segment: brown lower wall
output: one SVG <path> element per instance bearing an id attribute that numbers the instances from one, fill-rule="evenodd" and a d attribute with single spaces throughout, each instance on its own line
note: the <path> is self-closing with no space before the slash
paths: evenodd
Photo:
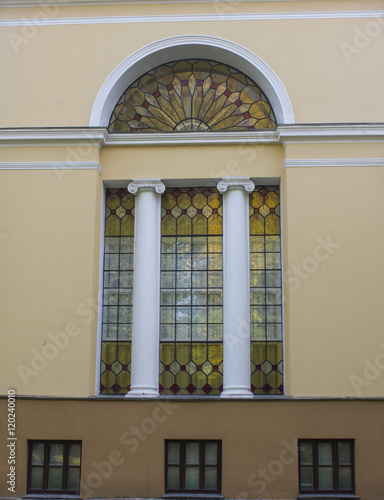
<path id="1" fill-rule="evenodd" d="M 382 500 L 384 496 L 383 451 L 384 435 L 384 401 L 277 400 L 239 401 L 181 401 L 94 400 L 16 399 L 17 444 L 16 481 L 16 493 L 7 491 L 6 475 L 9 471 L 6 426 L 6 398 L 0 401 L 1 414 L 0 469 L 0 495 L 6 497 L 26 495 L 27 439 L 82 440 L 82 496 L 90 498 L 119 497 L 155 498 L 164 495 L 164 440 L 172 438 L 181 439 L 221 439 L 223 448 L 222 493 L 225 498 L 254 498 L 295 499 L 298 493 L 297 438 L 355 438 L 356 493 L 364 500 Z"/>

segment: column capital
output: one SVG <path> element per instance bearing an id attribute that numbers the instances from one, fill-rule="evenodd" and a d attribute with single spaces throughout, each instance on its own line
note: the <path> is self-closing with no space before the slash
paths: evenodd
<path id="1" fill-rule="evenodd" d="M 223 177 L 221 181 L 218 183 L 217 187 L 220 193 L 223 194 L 230 188 L 242 188 L 248 192 L 252 192 L 255 188 L 255 184 L 251 181 L 249 177 Z"/>
<path id="2" fill-rule="evenodd" d="M 128 190 L 131 194 L 136 195 L 139 190 L 154 190 L 158 194 L 163 194 L 165 190 L 165 185 L 158 179 L 150 179 L 134 179 L 128 186 Z"/>

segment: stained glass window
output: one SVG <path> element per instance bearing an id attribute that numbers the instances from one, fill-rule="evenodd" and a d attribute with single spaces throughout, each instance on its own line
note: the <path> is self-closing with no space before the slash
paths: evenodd
<path id="1" fill-rule="evenodd" d="M 100 392 L 104 394 L 125 394 L 130 387 L 131 343 L 132 334 L 131 328 L 133 276 L 134 220 L 134 196 L 125 189 L 107 189 L 106 196 L 105 239 L 104 268 L 104 288 L 102 326 L 101 379 Z"/>
<path id="2" fill-rule="evenodd" d="M 140 132 L 205 131 L 244 131 L 276 128 L 276 121 L 270 102 L 257 84 L 237 69 L 215 61 L 189 59 L 170 62 L 157 67 L 147 72 L 129 86 L 120 98 L 111 115 L 108 131 L 113 133 Z"/>
<path id="3" fill-rule="evenodd" d="M 258 186 L 250 196 L 250 258 L 251 280 L 251 382 L 253 394 L 283 394 L 283 357 L 282 334 L 282 303 L 281 270 L 280 223 L 279 186 Z"/>
<path id="4" fill-rule="evenodd" d="M 161 288 L 160 367 L 160 394 L 197 395 L 219 395 L 222 389 L 223 332 L 222 303 L 222 197 L 216 188 L 168 188 L 162 198 Z"/>

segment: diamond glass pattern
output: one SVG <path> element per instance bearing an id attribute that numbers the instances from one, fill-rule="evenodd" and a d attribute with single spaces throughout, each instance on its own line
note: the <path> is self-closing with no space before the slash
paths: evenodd
<path id="1" fill-rule="evenodd" d="M 250 261 L 251 283 L 251 386 L 254 394 L 283 394 L 283 364 L 282 331 L 281 256 L 280 242 L 279 186 L 258 186 L 250 196 Z"/>
<path id="2" fill-rule="evenodd" d="M 222 197 L 215 188 L 168 188 L 162 198 L 161 294 L 160 369 L 160 390 L 161 394 L 196 395 L 217 395 L 221 393 L 222 379 L 223 339 L 222 310 Z"/>
<path id="3" fill-rule="evenodd" d="M 134 196 L 125 189 L 119 189 L 107 189 L 106 196 L 105 241 L 104 268 L 104 291 L 102 331 L 101 372 L 100 394 L 125 394 L 129 389 L 130 383 L 132 301 L 133 271 L 134 201 Z"/>
<path id="4" fill-rule="evenodd" d="M 141 132 L 204 131 L 236 131 L 270 129 L 276 129 L 276 120 L 270 103 L 258 85 L 252 80 L 234 68 L 218 62 L 205 60 L 190 59 L 170 62 L 152 69 L 132 83 L 121 96 L 111 115 L 108 130 L 114 133 Z"/>

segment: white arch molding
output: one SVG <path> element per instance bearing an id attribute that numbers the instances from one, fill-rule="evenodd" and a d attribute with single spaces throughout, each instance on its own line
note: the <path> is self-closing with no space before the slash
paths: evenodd
<path id="1" fill-rule="evenodd" d="M 103 84 L 95 100 L 92 110 L 89 125 L 99 127 L 104 127 L 108 126 L 111 114 L 118 100 L 127 87 L 143 74 L 157 66 L 178 59 L 209 59 L 218 61 L 234 67 L 241 71 L 255 81 L 261 88 L 268 98 L 273 108 L 278 124 L 294 124 L 294 115 L 292 105 L 287 92 L 281 81 L 271 68 L 261 59 L 251 51 L 233 42 L 216 37 L 199 35 L 184 35 L 156 41 L 138 50 L 129 56 L 112 71 Z"/>

